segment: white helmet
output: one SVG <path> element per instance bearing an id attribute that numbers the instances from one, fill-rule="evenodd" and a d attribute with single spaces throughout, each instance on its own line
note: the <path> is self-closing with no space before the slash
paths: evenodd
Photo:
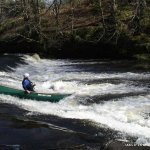
<path id="1" fill-rule="evenodd" d="M 24 78 L 28 78 L 29 77 L 29 73 L 25 73 L 24 76 Z"/>

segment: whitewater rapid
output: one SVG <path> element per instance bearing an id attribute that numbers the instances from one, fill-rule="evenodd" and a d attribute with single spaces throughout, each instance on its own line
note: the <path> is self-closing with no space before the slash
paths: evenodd
<path id="1" fill-rule="evenodd" d="M 42 92 L 63 93 L 72 93 L 72 96 L 64 99 L 57 103 L 46 102 L 29 100 L 30 99 L 20 99 L 16 97 L 0 94 L 0 103 L 7 103 L 12 104 L 29 111 L 28 115 L 32 115 L 32 113 L 53 115 L 65 118 L 85 119 L 92 123 L 94 123 L 98 126 L 106 128 L 110 128 L 117 131 L 121 132 L 122 135 L 127 135 L 132 136 L 137 138 L 136 143 L 139 144 L 144 144 L 150 146 L 150 94 L 147 92 L 146 94 L 131 96 L 126 96 L 118 98 L 113 98 L 107 101 L 108 100 L 99 99 L 103 96 L 110 94 L 123 94 L 143 92 L 143 93 L 150 90 L 147 86 L 132 84 L 133 81 L 149 80 L 150 76 L 150 72 L 145 73 L 123 72 L 96 72 L 76 67 L 74 66 L 81 65 L 85 65 L 102 64 L 106 62 L 100 62 L 96 60 L 91 61 L 79 62 L 72 61 L 68 60 L 51 60 L 43 59 L 37 60 L 31 56 L 25 55 L 23 57 L 26 63 L 27 64 L 18 64 L 18 68 L 10 68 L 14 71 L 8 72 L 0 71 L 0 84 L 11 86 L 17 88 L 22 88 L 21 81 L 22 81 L 22 77 L 25 72 L 28 72 L 32 81 L 36 83 L 36 91 Z M 92 102 L 86 106 L 85 100 L 90 97 Z M 92 101 L 92 97 L 97 97 L 100 101 L 97 103 Z M 109 80 L 116 80 L 123 81 L 117 83 L 109 82 Z M 101 82 L 87 82 L 89 81 L 103 81 Z"/>

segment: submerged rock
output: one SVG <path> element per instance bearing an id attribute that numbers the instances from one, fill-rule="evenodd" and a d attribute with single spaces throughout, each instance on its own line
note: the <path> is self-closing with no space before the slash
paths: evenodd
<path id="1" fill-rule="evenodd" d="M 40 60 L 40 56 L 36 53 L 31 56 L 38 61 Z"/>

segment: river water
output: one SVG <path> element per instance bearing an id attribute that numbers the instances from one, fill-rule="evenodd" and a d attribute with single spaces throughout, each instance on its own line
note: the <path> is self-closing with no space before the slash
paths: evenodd
<path id="1" fill-rule="evenodd" d="M 146 147 L 150 145 L 150 72 L 137 71 L 133 69 L 134 62 L 122 61 L 90 60 L 59 60 L 37 59 L 28 55 L 17 55 L 13 56 L 7 55 L 2 56 L 0 61 L 1 65 L 0 70 L 0 84 L 22 89 L 21 82 L 24 73 L 28 72 L 32 81 L 36 83 L 36 87 L 35 90 L 40 92 L 63 93 L 71 93 L 73 94 L 57 103 L 38 101 L 26 99 L 20 99 L 16 97 L 8 96 L 0 94 L 0 148 L 4 149 L 27 150 L 70 149 L 103 149 L 106 145 L 112 141 L 125 141 L 137 145 L 141 145 Z"/>

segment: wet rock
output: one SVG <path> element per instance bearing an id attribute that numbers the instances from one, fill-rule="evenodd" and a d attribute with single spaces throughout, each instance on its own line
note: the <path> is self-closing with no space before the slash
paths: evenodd
<path id="1" fill-rule="evenodd" d="M 40 56 L 36 53 L 32 55 L 33 58 L 38 61 L 39 59 L 40 61 Z"/>

